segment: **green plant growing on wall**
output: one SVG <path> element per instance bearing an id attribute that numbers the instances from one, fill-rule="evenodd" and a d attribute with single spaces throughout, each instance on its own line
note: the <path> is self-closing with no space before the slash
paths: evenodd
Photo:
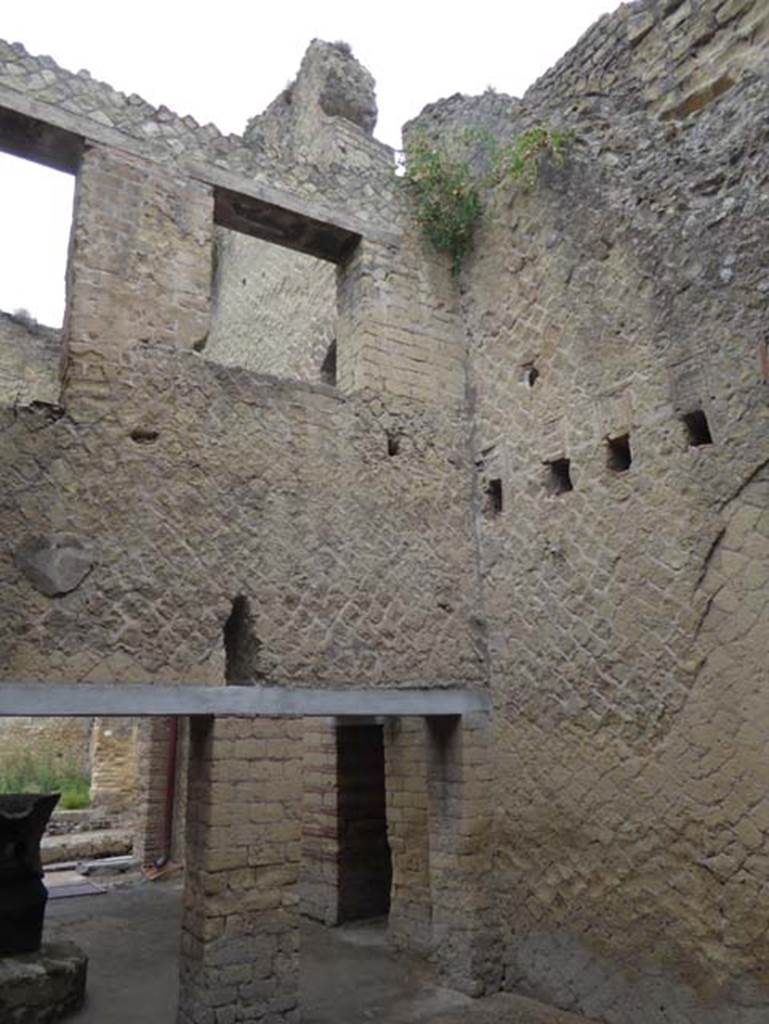
<path id="1" fill-rule="evenodd" d="M 478 184 L 468 162 L 460 157 L 455 146 L 450 148 L 441 144 L 434 144 L 423 135 L 414 134 L 405 148 L 405 178 L 415 202 L 417 220 L 424 235 L 437 251 L 448 253 L 451 258 L 452 275 L 458 275 L 462 260 L 471 247 L 475 227 L 482 214 L 482 206 Z"/>
<path id="2" fill-rule="evenodd" d="M 564 150 L 568 140 L 568 134 L 540 125 L 536 125 L 515 138 L 510 144 L 500 148 L 494 155 L 492 174 L 500 181 L 506 180 L 520 184 L 525 189 L 532 189 L 539 178 L 540 159 L 544 154 L 551 159 L 557 166 L 562 167 L 565 159 Z"/>
<path id="3" fill-rule="evenodd" d="M 483 214 L 482 191 L 507 182 L 529 190 L 537 184 L 542 155 L 546 156 L 559 166 L 564 164 L 564 149 L 569 139 L 568 134 L 537 124 L 504 146 L 492 132 L 482 128 L 470 128 L 447 141 L 434 142 L 422 133 L 413 133 L 404 150 L 405 179 L 415 203 L 416 217 L 424 236 L 436 250 L 450 254 L 453 275 L 458 276 L 464 258 L 471 248 L 475 229 Z M 486 169 L 483 173 L 474 169 L 468 154 L 474 151 Z"/>

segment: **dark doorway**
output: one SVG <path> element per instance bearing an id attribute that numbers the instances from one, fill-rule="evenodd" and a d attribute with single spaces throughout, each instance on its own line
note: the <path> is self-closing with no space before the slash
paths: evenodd
<path id="1" fill-rule="evenodd" d="M 384 916 L 389 910 L 392 872 L 390 849 L 387 839 L 384 748 L 382 725 L 340 725 L 337 729 L 337 764 L 339 839 L 339 922 Z"/>
<path id="2" fill-rule="evenodd" d="M 231 613 L 224 624 L 223 633 L 225 656 L 225 680 L 227 685 L 251 685 L 263 679 L 263 674 L 259 668 L 259 653 L 261 645 L 253 630 L 253 622 L 248 600 L 245 596 L 239 595 L 233 601 Z"/>

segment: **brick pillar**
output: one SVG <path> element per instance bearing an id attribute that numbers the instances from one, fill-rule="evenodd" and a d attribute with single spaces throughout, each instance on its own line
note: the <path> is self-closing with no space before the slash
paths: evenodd
<path id="1" fill-rule="evenodd" d="M 300 851 L 301 771 L 302 720 L 270 719 L 196 718 L 191 721 L 188 790 L 187 850 L 181 950 L 179 1024 L 256 1024 L 294 1024 L 298 1021 L 298 875 Z"/>
<path id="2" fill-rule="evenodd" d="M 137 795 L 137 738 L 138 724 L 135 718 L 94 718 L 91 735 L 91 782 L 90 793 L 92 806 L 102 808 L 108 812 L 123 813 L 135 808 Z"/>
<path id="3" fill-rule="evenodd" d="M 480 713 L 460 718 L 428 718 L 430 845 L 430 860 L 434 954 L 450 985 L 475 996 L 499 990 L 501 979 L 499 944 L 491 889 L 493 802 L 489 715 Z"/>
<path id="4" fill-rule="evenodd" d="M 444 260 L 434 256 L 408 224 L 404 225 L 403 244 L 397 249 L 364 238 L 349 259 L 338 271 L 337 382 L 340 390 L 348 394 L 365 388 L 431 403 L 463 402 L 465 398 L 465 333 L 457 305 L 457 290 Z"/>
<path id="5" fill-rule="evenodd" d="M 134 853 L 144 867 L 151 867 L 164 854 L 166 799 L 168 768 L 168 756 L 172 719 L 167 717 L 145 718 L 139 723 L 137 745 L 137 781 L 138 801 Z"/>
<path id="6" fill-rule="evenodd" d="M 300 880 L 301 910 L 303 914 L 330 926 L 338 923 L 339 846 L 336 725 L 334 719 L 309 718 L 304 720 L 302 848 Z"/>
<path id="7" fill-rule="evenodd" d="M 68 303 L 64 332 L 68 358 L 64 392 L 69 414 L 86 419 L 102 417 L 112 395 L 113 379 L 119 377 L 121 354 L 135 346 L 160 345 L 191 349 L 206 337 L 209 327 L 213 205 L 212 188 L 127 153 L 90 143 L 86 148 L 78 171 L 67 283 Z"/>
<path id="8" fill-rule="evenodd" d="M 423 954 L 431 952 L 431 910 L 427 759 L 425 725 L 422 719 L 390 719 L 384 731 L 386 770 L 388 840 L 390 845 L 393 871 L 388 929 L 388 938 L 397 948 Z"/>

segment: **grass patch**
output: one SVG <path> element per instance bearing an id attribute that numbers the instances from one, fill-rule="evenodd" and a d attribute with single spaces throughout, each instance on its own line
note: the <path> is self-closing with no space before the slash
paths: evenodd
<path id="1" fill-rule="evenodd" d="M 46 750 L 17 753 L 12 755 L 0 756 L 0 794 L 15 793 L 61 793 L 58 808 L 68 810 L 82 809 L 90 805 L 90 778 L 72 760 Z"/>

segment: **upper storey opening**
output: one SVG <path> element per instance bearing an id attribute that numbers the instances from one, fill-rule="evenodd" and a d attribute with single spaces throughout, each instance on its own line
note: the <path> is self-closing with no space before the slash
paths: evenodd
<path id="1" fill-rule="evenodd" d="M 0 248 L 0 310 L 14 315 L 20 324 L 37 322 L 55 328 L 62 327 L 65 305 L 65 282 L 74 193 L 74 176 L 0 152 L 0 222 L 2 226 L 2 244 Z"/>
<path id="2" fill-rule="evenodd" d="M 62 326 L 65 304 L 65 280 L 74 195 L 74 178 L 82 150 L 82 140 L 74 134 L 0 106 L 0 213 L 3 243 L 0 247 L 0 310 L 17 315 L 20 323 L 35 322 L 57 328 Z"/>

